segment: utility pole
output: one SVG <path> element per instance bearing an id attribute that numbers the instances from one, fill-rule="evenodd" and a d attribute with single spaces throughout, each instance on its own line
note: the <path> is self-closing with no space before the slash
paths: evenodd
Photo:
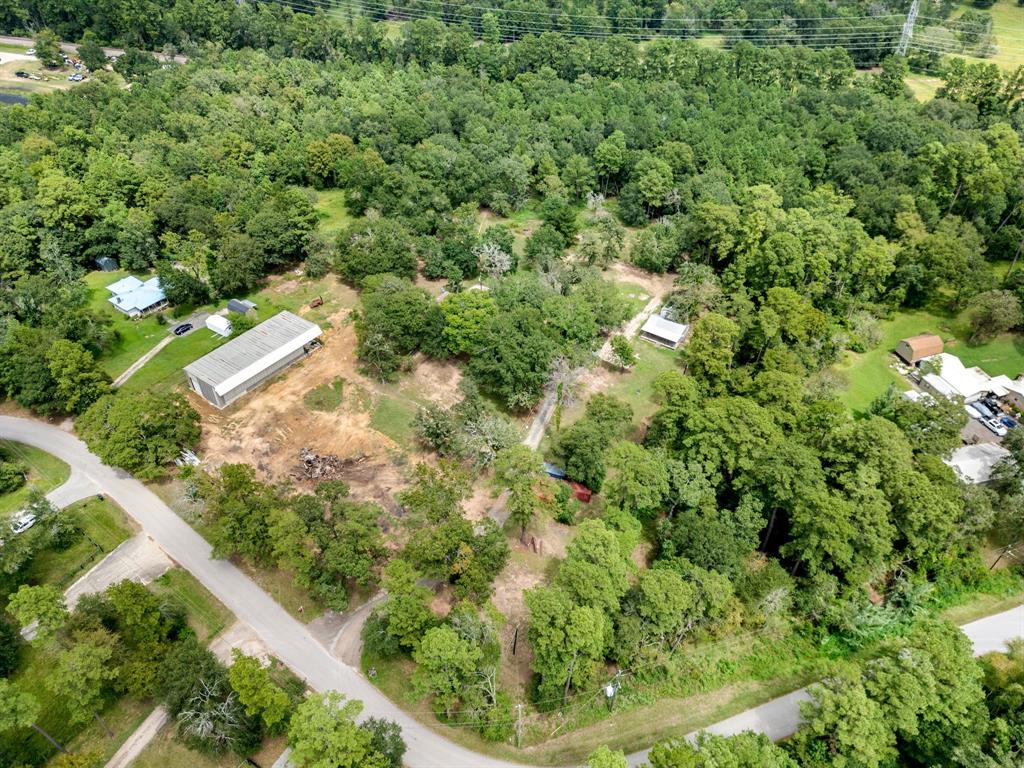
<path id="1" fill-rule="evenodd" d="M 516 735 L 516 744 L 517 748 L 522 748 L 523 724 L 523 704 L 519 702 L 516 706 L 517 714 L 517 718 L 515 727 Z"/>
<path id="2" fill-rule="evenodd" d="M 896 55 L 905 56 L 908 51 L 909 45 L 911 41 L 919 9 L 919 0 L 913 0 L 902 29 L 901 37 L 898 43 L 895 51 Z"/>

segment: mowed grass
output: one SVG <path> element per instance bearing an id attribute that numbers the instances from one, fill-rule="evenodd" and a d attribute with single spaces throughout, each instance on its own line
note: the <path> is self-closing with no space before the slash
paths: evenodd
<path id="1" fill-rule="evenodd" d="M 402 398 L 383 395 L 377 403 L 370 420 L 370 426 L 393 440 L 401 447 L 407 447 L 412 441 L 414 436 L 413 419 L 419 409 L 418 403 Z"/>
<path id="2" fill-rule="evenodd" d="M 326 412 L 337 410 L 343 402 L 345 379 L 339 377 L 330 382 L 322 384 L 310 390 L 304 397 L 304 403 L 308 410 Z"/>
<path id="3" fill-rule="evenodd" d="M 935 96 L 937 89 L 941 86 L 943 82 L 941 78 L 931 75 L 920 73 L 910 73 L 905 77 L 905 81 L 913 93 L 914 97 L 921 102 L 926 102 L 932 100 Z"/>
<path id="4" fill-rule="evenodd" d="M 910 336 L 927 333 L 938 334 L 946 342 L 945 351 L 958 356 L 966 366 L 979 366 L 992 376 L 1003 374 L 1013 378 L 1024 371 L 1024 335 L 1011 333 L 1003 334 L 982 344 L 971 344 L 966 341 L 970 333 L 966 317 L 962 314 L 956 317 L 925 310 L 898 313 L 880 324 L 881 341 L 875 348 L 863 353 L 847 352 L 845 359 L 835 367 L 846 377 L 847 385 L 843 398 L 853 412 L 864 413 L 873 401 L 893 385 L 903 389 L 910 388 L 906 381 L 891 365 L 895 360 L 892 354 L 899 340 Z"/>
<path id="5" fill-rule="evenodd" d="M 10 461 L 20 463 L 28 469 L 27 480 L 24 486 L 12 492 L 0 496 L 0 518 L 5 518 L 25 505 L 32 488 L 37 488 L 46 493 L 64 483 L 69 477 L 70 469 L 66 463 L 46 452 L 28 445 L 4 440 L 0 442 L 0 456 Z"/>
<path id="6" fill-rule="evenodd" d="M 318 229 L 323 233 L 329 235 L 335 235 L 353 221 L 345 206 L 345 190 L 331 189 L 329 190 L 310 190 L 316 197 L 314 207 L 320 218 Z"/>
<path id="7" fill-rule="evenodd" d="M 969 56 L 959 56 L 967 61 L 994 63 L 1006 69 L 1015 69 L 1024 63 L 1024 8 L 1020 7 L 1015 0 L 998 0 L 991 8 L 981 9 L 991 15 L 993 34 L 996 51 L 993 56 L 985 58 Z M 973 5 L 961 3 L 952 15 L 951 19 L 958 17 L 968 10 L 974 9 Z"/>
<path id="8" fill-rule="evenodd" d="M 100 362 L 105 371 L 113 377 L 119 375 L 169 333 L 168 326 L 158 324 L 155 315 L 137 320 L 131 320 L 112 306 L 108 300 L 112 294 L 107 290 L 107 286 L 131 274 L 127 271 L 119 270 L 111 272 L 94 271 L 86 275 L 84 280 L 89 289 L 90 306 L 92 310 L 111 319 L 118 339 L 102 357 Z M 141 273 L 134 275 L 143 281 L 153 275 Z"/>

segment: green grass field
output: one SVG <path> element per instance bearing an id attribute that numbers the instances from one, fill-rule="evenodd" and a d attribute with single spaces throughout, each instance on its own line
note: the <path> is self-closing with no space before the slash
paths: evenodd
<path id="1" fill-rule="evenodd" d="M 1015 69 L 1024 63 L 1024 7 L 1019 6 L 1015 0 L 998 0 L 990 9 L 983 9 L 991 15 L 993 34 L 996 50 L 993 56 L 985 58 L 966 56 L 960 57 L 969 61 L 994 63 L 1006 69 Z M 973 5 L 961 3 L 950 18 L 955 18 L 969 9 L 973 9 Z"/>
<path id="2" fill-rule="evenodd" d="M 350 224 L 353 220 L 345 207 L 345 190 L 332 189 L 330 190 L 311 190 L 316 196 L 315 209 L 320 217 L 319 230 L 328 235 L 335 235 L 342 229 Z"/>
<path id="3" fill-rule="evenodd" d="M 109 375 L 115 378 L 168 334 L 168 327 L 158 323 L 155 316 L 151 316 L 137 320 L 131 320 L 112 306 L 108 300 L 111 294 L 105 287 L 131 274 L 120 270 L 112 272 L 95 271 L 86 275 L 84 280 L 90 291 L 90 307 L 100 314 L 111 318 L 118 338 L 114 345 L 101 359 L 101 365 Z M 141 274 L 135 275 L 144 280 L 152 275 Z"/>
<path id="4" fill-rule="evenodd" d="M 9 460 L 20 463 L 28 468 L 27 482 L 22 488 L 7 494 L 0 495 L 0 519 L 20 509 L 25 504 L 31 489 L 35 487 L 45 492 L 57 487 L 66 481 L 70 473 L 68 465 L 50 454 L 30 446 L 10 441 L 0 441 L 0 455 Z"/>
<path id="5" fill-rule="evenodd" d="M 902 312 L 881 323 L 881 342 L 873 349 L 864 353 L 847 353 L 845 359 L 835 367 L 845 376 L 847 383 L 844 400 L 854 412 L 865 412 L 873 400 L 884 393 L 892 383 L 904 389 L 909 388 L 905 381 L 890 365 L 893 361 L 892 353 L 899 339 L 923 333 L 933 333 L 941 336 L 946 343 L 946 351 L 957 356 L 968 366 L 979 366 L 991 375 L 1004 374 L 1013 378 L 1024 371 L 1024 337 L 1020 334 L 1004 334 L 983 344 L 970 345 L 965 340 L 969 334 L 965 316 L 953 317 L 923 310 Z"/>
<path id="6" fill-rule="evenodd" d="M 371 416 L 370 426 L 378 431 L 394 440 L 400 446 L 407 446 L 413 441 L 413 430 L 412 421 L 419 408 L 418 404 L 403 398 L 384 395 L 379 400 Z"/>

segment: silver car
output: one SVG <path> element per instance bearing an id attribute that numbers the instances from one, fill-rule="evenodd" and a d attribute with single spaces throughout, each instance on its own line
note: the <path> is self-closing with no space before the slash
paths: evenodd
<path id="1" fill-rule="evenodd" d="M 13 534 L 19 534 L 27 530 L 33 526 L 37 519 L 36 515 L 27 512 L 16 515 L 10 522 L 10 528 Z"/>

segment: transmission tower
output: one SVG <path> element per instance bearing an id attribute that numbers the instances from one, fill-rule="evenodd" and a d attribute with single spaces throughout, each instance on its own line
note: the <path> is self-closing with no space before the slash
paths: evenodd
<path id="1" fill-rule="evenodd" d="M 915 24 L 918 15 L 919 7 L 919 0 L 913 0 L 902 29 L 901 37 L 897 45 L 895 53 L 901 56 L 905 56 L 912 38 Z"/>

